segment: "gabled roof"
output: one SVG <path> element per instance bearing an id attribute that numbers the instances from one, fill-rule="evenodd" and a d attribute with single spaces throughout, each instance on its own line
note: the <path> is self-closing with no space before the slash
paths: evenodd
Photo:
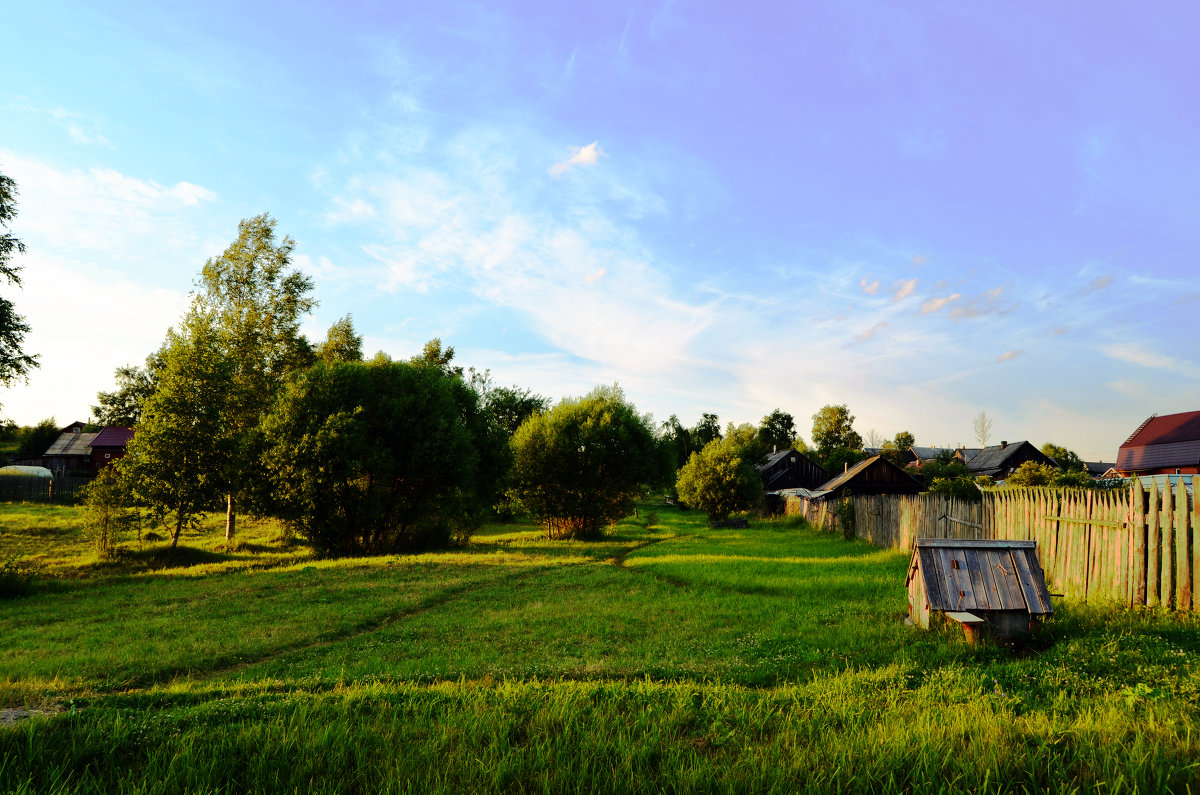
<path id="1" fill-rule="evenodd" d="M 129 428 L 114 426 L 109 426 L 102 429 L 91 442 L 91 447 L 124 448 L 134 435 L 134 430 Z"/>
<path id="2" fill-rule="evenodd" d="M 73 431 L 69 431 L 60 435 L 58 439 L 45 451 L 44 456 L 90 456 L 90 446 L 97 433 L 77 433 Z"/>
<path id="3" fill-rule="evenodd" d="M 1128 471 L 1200 465 L 1200 410 L 1161 416 L 1150 416 L 1119 449 L 1116 468 L 1121 471 Z"/>
<path id="4" fill-rule="evenodd" d="M 912 484 L 914 493 L 924 490 L 920 483 L 903 469 L 882 456 L 873 456 L 850 467 L 845 471 L 821 485 L 813 492 L 829 493 L 838 491 L 853 481 L 860 475 L 875 466 L 890 470 L 895 482 L 899 482 L 906 487 Z"/>
<path id="5" fill-rule="evenodd" d="M 1033 458 L 1043 459 L 1047 462 L 1054 463 L 1027 440 L 985 447 L 967 461 L 968 470 L 973 474 L 996 474 L 1010 467 L 1010 461 L 1019 454 L 1028 455 L 1032 450 Z"/>
<path id="6" fill-rule="evenodd" d="M 910 450 L 914 457 L 918 460 L 923 461 L 935 459 L 945 449 L 941 448 L 919 446 L 913 446 Z"/>

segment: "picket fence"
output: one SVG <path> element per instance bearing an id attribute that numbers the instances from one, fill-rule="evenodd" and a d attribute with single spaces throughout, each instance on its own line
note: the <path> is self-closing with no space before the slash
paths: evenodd
<path id="1" fill-rule="evenodd" d="M 1039 560 L 1053 591 L 1069 598 L 1200 611 L 1200 537 L 1200 509 L 1182 481 L 1162 487 L 1152 482 L 1147 490 L 1137 478 L 1125 489 L 1102 491 L 1039 488 L 986 491 L 981 502 L 958 501 L 936 495 L 854 496 L 855 535 L 878 545 L 910 551 L 917 537 L 1036 540 Z M 835 506 L 800 500 L 788 505 L 788 513 L 799 513 L 818 526 L 836 531 Z"/>
<path id="2" fill-rule="evenodd" d="M 63 475 L 51 478 L 16 475 L 0 475 L 0 501 L 23 502 L 54 503 L 70 504 L 76 502 L 82 487 L 91 482 L 92 478 L 88 476 Z"/>

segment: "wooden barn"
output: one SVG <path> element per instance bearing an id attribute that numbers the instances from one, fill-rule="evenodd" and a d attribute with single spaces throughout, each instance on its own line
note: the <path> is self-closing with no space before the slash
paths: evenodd
<path id="1" fill-rule="evenodd" d="M 844 472 L 827 481 L 815 490 L 823 499 L 832 500 L 842 496 L 844 492 L 849 491 L 856 495 L 897 494 L 915 494 L 925 490 L 922 484 L 898 466 L 882 456 L 874 456 L 847 468 Z"/>
<path id="2" fill-rule="evenodd" d="M 1036 542 L 1031 540 L 978 540 L 918 538 L 911 558 L 906 581 L 910 617 L 914 625 L 928 629 L 933 613 L 940 613 L 961 625 L 969 642 L 974 643 L 979 634 L 986 633 L 1002 641 L 1015 640 L 1029 634 L 1042 616 L 1054 614 L 1050 597 L 1036 553 Z"/>
<path id="3" fill-rule="evenodd" d="M 768 492 L 794 488 L 814 488 L 828 480 L 828 475 L 824 468 L 799 451 L 791 449 L 779 451 L 768 455 L 764 463 L 757 468 L 764 485 L 764 491 Z"/>

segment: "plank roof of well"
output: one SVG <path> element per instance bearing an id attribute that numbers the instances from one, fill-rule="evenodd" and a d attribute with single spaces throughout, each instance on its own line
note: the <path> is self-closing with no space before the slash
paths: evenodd
<path id="1" fill-rule="evenodd" d="M 90 446 L 97 433 L 76 433 L 71 430 L 60 435 L 58 439 L 45 451 L 44 456 L 90 456 Z"/>
<path id="2" fill-rule="evenodd" d="M 913 555 L 906 584 L 919 572 L 930 609 L 941 611 L 967 611 L 1018 610 L 1040 615 L 1054 613 L 1043 572 L 1036 557 L 1036 542 L 1025 540 L 918 539 Z"/>
<path id="3" fill-rule="evenodd" d="M 1123 471 L 1190 466 L 1200 464 L 1200 410 L 1167 415 L 1149 417 L 1119 448 L 1116 469 Z"/>

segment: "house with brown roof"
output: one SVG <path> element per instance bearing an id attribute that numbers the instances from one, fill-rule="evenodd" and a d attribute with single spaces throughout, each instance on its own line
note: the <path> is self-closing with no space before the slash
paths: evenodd
<path id="1" fill-rule="evenodd" d="M 1151 414 L 1120 447 L 1115 468 L 1122 476 L 1174 474 L 1200 474 L 1200 410 L 1160 416 Z"/>
<path id="2" fill-rule="evenodd" d="M 72 471 L 91 469 L 91 443 L 97 433 L 82 433 L 83 423 L 75 422 L 65 428 L 42 456 L 45 466 L 57 475 Z"/>
<path id="3" fill-rule="evenodd" d="M 1026 461 L 1033 461 L 1056 469 L 1061 469 L 1055 461 L 1047 456 L 1027 440 L 1011 443 L 1002 440 L 999 445 L 984 447 L 965 461 L 966 465 L 972 476 L 989 476 L 998 481 L 1003 481 Z"/>
<path id="4" fill-rule="evenodd" d="M 107 426 L 95 435 L 90 445 L 90 461 L 92 469 L 95 473 L 125 455 L 127 443 L 134 437 L 134 429 L 115 426 Z"/>
<path id="5" fill-rule="evenodd" d="M 763 483 L 765 492 L 769 492 L 792 488 L 814 488 L 829 479 L 828 475 L 823 467 L 796 449 L 789 449 L 775 452 L 769 455 L 764 463 L 757 468 Z"/>
<path id="6" fill-rule="evenodd" d="M 812 500 L 835 500 L 847 491 L 857 495 L 900 494 L 916 494 L 924 490 L 924 486 L 900 467 L 883 457 L 877 455 L 849 467 L 844 471 L 814 489 L 798 488 L 779 492 L 785 499 L 789 496 Z"/>

